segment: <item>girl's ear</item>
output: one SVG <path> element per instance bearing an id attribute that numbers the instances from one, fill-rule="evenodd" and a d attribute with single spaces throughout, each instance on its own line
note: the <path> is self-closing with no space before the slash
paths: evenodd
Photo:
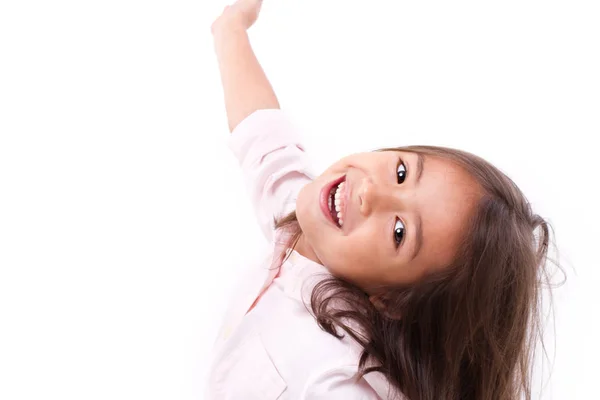
<path id="1" fill-rule="evenodd" d="M 394 310 L 389 307 L 387 302 L 385 298 L 381 295 L 372 295 L 368 297 L 370 301 L 377 310 L 388 319 L 398 320 L 401 319 L 401 314 L 399 310 Z"/>

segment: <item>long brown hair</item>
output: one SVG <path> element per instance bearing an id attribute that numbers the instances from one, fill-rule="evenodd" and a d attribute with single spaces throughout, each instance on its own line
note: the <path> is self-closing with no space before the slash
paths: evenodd
<path id="1" fill-rule="evenodd" d="M 403 151 L 444 158 L 459 165 L 472 175 L 481 186 L 484 194 L 478 203 L 457 257 L 450 266 L 409 285 L 388 287 L 380 299 L 381 306 L 375 307 L 365 292 L 357 286 L 333 276 L 319 282 L 313 289 L 310 304 L 317 322 L 325 331 L 339 338 L 343 337 L 335 327 L 341 328 L 362 346 L 357 379 L 372 371 L 383 372 L 390 384 L 412 400 L 467 399 L 488 400 L 531 399 L 531 380 L 534 350 L 538 339 L 542 340 L 542 284 L 550 282 L 546 264 L 550 233 L 549 224 L 533 212 L 528 201 L 513 181 L 484 159 L 467 152 L 450 148 L 430 146 L 409 146 L 383 149 L 377 151 Z M 302 233 L 294 211 L 277 222 L 275 227 L 292 233 L 288 245 L 293 248 Z"/>

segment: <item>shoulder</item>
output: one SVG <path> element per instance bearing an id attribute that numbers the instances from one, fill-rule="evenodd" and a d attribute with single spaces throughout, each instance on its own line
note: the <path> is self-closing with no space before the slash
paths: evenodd
<path id="1" fill-rule="evenodd" d="M 358 364 L 362 349 L 346 335 L 343 339 L 339 339 L 321 329 L 311 315 L 307 311 L 304 315 L 278 321 L 279 328 L 266 330 L 261 332 L 262 342 L 274 368 L 278 371 L 286 385 L 286 391 L 292 399 L 344 399 L 348 400 L 359 399 L 379 399 L 380 386 L 374 385 L 369 373 L 364 377 L 357 379 L 359 369 Z"/>
<path id="2" fill-rule="evenodd" d="M 304 149 L 301 143 L 302 139 L 298 126 L 290 117 L 287 113 L 280 109 L 261 109 L 253 112 L 238 124 L 231 133 L 228 139 L 228 144 L 230 148 L 239 160 L 243 162 L 247 159 L 255 160 L 276 149 L 291 145 Z"/>

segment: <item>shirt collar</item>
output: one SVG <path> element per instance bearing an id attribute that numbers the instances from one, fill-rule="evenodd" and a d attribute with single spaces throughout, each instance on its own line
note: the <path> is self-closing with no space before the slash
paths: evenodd
<path id="1" fill-rule="evenodd" d="M 321 280 L 332 276 L 327 268 L 303 256 L 294 250 L 288 249 L 286 253 L 287 259 L 281 266 L 281 278 L 283 285 L 283 290 L 291 297 L 310 306 L 310 298 L 315 285 Z M 396 392 L 391 386 L 383 374 L 379 372 L 372 372 L 365 375 L 364 378 L 378 395 L 383 399 L 393 398 L 393 396 Z M 352 344 L 357 352 L 358 357 L 362 349 L 356 342 L 352 341 Z M 395 398 L 403 399 L 401 395 Z M 347 334 L 345 337 L 350 338 Z"/>
<path id="2" fill-rule="evenodd" d="M 322 280 L 332 276 L 326 267 L 303 256 L 295 250 L 288 249 L 286 253 L 287 260 L 281 265 L 281 276 L 284 282 L 284 290 L 286 294 L 295 299 L 309 304 L 312 291 L 315 285 Z"/>

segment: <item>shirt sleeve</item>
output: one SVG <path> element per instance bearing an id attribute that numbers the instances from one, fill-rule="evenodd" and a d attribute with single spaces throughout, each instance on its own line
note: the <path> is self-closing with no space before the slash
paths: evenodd
<path id="1" fill-rule="evenodd" d="M 300 398 L 304 400 L 381 400 L 381 398 L 373 388 L 363 378 L 356 382 L 354 375 L 357 366 L 345 368 L 336 368 L 319 374 L 308 382 Z"/>
<path id="2" fill-rule="evenodd" d="M 301 143 L 299 132 L 285 112 L 279 109 L 264 109 L 253 112 L 235 127 L 229 138 L 228 144 L 240 164 L 249 194 L 261 229 L 268 240 L 273 240 L 274 219 L 283 217 L 295 209 L 296 198 L 301 188 L 315 178 L 314 173 L 310 170 L 308 158 Z"/>

